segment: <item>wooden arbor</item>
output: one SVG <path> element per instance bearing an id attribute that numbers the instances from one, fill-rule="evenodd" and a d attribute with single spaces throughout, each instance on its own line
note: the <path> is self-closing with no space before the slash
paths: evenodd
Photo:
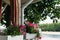
<path id="1" fill-rule="evenodd" d="M 21 5 L 21 0 L 20 1 L 18 0 L 0 0 L 0 21 L 1 23 L 2 13 L 2 1 L 6 1 L 7 4 L 10 5 L 10 20 L 11 24 L 16 25 L 20 25 L 22 23 L 18 22 L 22 20 L 18 18 L 21 18 L 20 14 L 21 16 L 21 8 L 20 10 L 21 6 L 20 3 Z M 8 1 L 9 1 L 9 2 L 8 3 Z M 8 17 L 9 17 L 9 16 L 8 15 Z"/>
<path id="2" fill-rule="evenodd" d="M 13 25 L 19 25 L 18 22 L 18 17 L 19 16 L 18 12 L 19 14 L 18 9 L 18 1 L 16 0 L 10 0 L 10 4 L 11 12 L 11 21 Z"/>
<path id="3" fill-rule="evenodd" d="M 27 1 L 28 3 L 28 0 L 3 0 L 4 2 L 5 1 L 8 5 L 9 3 L 11 11 L 10 15 L 11 13 L 10 17 L 11 15 L 10 19 L 12 24 L 15 25 L 19 25 L 23 22 L 20 21 L 22 21 L 21 16 L 22 18 L 21 7 L 22 9 L 21 4 L 22 2 L 22 6 L 26 6 L 24 5 Z M 2 13 L 1 10 L 2 12 L 1 7 L 2 7 L 1 4 L 2 6 L 2 0 L 0 2 L 0 22 L 2 17 L 1 18 L 2 15 Z M 41 1 L 39 0 L 33 0 L 32 4 L 33 3 L 34 3 L 38 1 Z"/>

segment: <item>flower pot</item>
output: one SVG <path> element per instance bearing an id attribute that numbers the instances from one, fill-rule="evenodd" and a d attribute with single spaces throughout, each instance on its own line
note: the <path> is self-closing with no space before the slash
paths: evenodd
<path id="1" fill-rule="evenodd" d="M 33 34 L 35 33 L 31 34 L 27 33 L 26 35 L 26 39 L 34 39 L 35 38 L 37 34 Z"/>
<path id="2" fill-rule="evenodd" d="M 19 35 L 15 36 L 9 36 L 8 35 L 7 40 L 23 40 L 23 35 Z"/>
<path id="3" fill-rule="evenodd" d="M 12 36 L 8 35 L 10 36 L 0 36 L 0 40 L 23 40 L 23 35 Z"/>

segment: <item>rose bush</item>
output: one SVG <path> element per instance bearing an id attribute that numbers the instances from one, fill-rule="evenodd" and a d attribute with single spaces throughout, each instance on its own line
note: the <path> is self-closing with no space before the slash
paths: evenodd
<path id="1" fill-rule="evenodd" d="M 26 27 L 26 32 L 29 33 L 36 33 L 37 31 L 37 24 L 29 22 L 30 21 L 25 21 Z"/>

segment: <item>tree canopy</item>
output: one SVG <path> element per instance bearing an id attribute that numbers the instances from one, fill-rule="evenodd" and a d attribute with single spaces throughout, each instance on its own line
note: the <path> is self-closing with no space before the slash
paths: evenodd
<path id="1" fill-rule="evenodd" d="M 41 1 L 40 1 L 36 3 L 32 3 L 25 9 L 24 14 L 24 18 L 33 23 L 37 23 L 41 20 L 45 20 L 47 17 L 48 15 L 51 19 L 58 18 L 59 20 L 60 16 L 60 8 L 57 8 L 60 6 L 56 6 L 56 4 L 60 4 L 60 1 L 58 0 L 43 0 Z"/>

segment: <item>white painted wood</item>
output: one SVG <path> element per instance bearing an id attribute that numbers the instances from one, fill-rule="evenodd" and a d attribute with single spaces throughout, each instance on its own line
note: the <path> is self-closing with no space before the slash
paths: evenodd
<path id="1" fill-rule="evenodd" d="M 0 25 L 0 32 L 4 32 L 4 31 L 6 28 L 6 26 L 4 25 Z"/>
<path id="2" fill-rule="evenodd" d="M 0 40 L 7 40 L 7 36 L 1 36 L 0 34 Z"/>
<path id="3" fill-rule="evenodd" d="M 23 40 L 23 35 L 19 35 L 15 36 L 9 36 L 8 35 L 7 40 Z"/>
<path id="4" fill-rule="evenodd" d="M 10 0 L 1 0 L 8 4 L 10 5 Z"/>
<path id="5" fill-rule="evenodd" d="M 4 12 L 7 6 L 7 3 L 3 9 L 2 7 L 2 14 Z"/>
<path id="6" fill-rule="evenodd" d="M 22 7 L 22 15 L 21 18 L 22 16 L 21 22 L 22 20 L 22 25 L 24 25 L 24 9 L 30 4 L 31 4 L 33 0 L 28 0 Z"/>
<path id="7" fill-rule="evenodd" d="M 35 38 L 37 34 L 30 33 L 32 34 L 27 33 L 26 35 L 26 39 L 34 39 Z"/>
<path id="8" fill-rule="evenodd" d="M 25 5 L 23 4 L 29 1 L 27 0 L 21 0 L 22 5 Z M 2 0 L 5 2 L 10 5 L 10 0 Z M 33 3 L 34 3 L 37 2 L 42 0 L 33 0 L 32 4 Z"/>
<path id="9" fill-rule="evenodd" d="M 23 35 L 11 36 L 1 36 L 0 34 L 0 40 L 23 40 Z"/>
<path id="10" fill-rule="evenodd" d="M 18 12 L 19 10 L 19 17 L 17 18 L 19 18 L 18 22 L 20 26 L 21 22 L 21 0 L 18 0 L 19 7 Z"/>
<path id="11" fill-rule="evenodd" d="M 29 0 L 21 0 L 21 3 L 24 4 Z M 33 3 L 35 3 L 39 1 L 43 1 L 41 0 L 33 0 L 32 4 Z"/>

